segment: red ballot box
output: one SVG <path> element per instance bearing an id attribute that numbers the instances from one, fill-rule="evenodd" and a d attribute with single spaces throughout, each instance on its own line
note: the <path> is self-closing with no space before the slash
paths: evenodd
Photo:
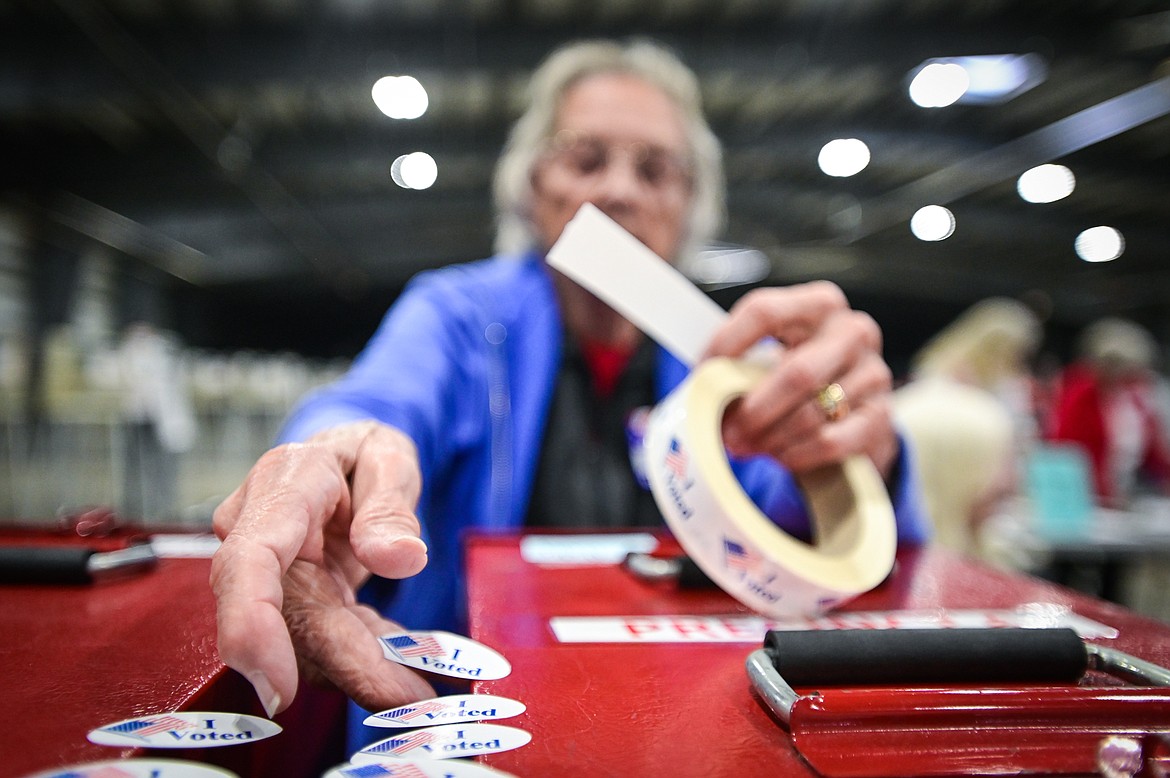
<path id="1" fill-rule="evenodd" d="M 210 564 L 207 558 L 165 558 L 151 569 L 116 580 L 80 585 L 0 584 L 0 668 L 4 703 L 0 705 L 0 778 L 12 778 L 75 764 L 139 756 L 160 759 L 180 759 L 220 766 L 247 778 L 316 778 L 318 762 L 339 760 L 341 698 L 303 685 L 292 708 L 275 718 L 285 731 L 267 740 L 218 748 L 147 751 L 90 744 L 86 734 L 99 727 L 136 716 L 175 711 L 230 712 L 266 716 L 247 681 L 223 665 L 217 653 L 214 600 L 208 582 Z M 125 545 L 127 537 L 82 540 L 44 533 L 0 531 L 0 545 L 86 544 L 105 550 Z"/>
<path id="2" fill-rule="evenodd" d="M 763 634 L 749 634 L 744 618 L 754 615 L 719 590 L 680 590 L 671 583 L 639 581 L 618 564 L 544 564 L 525 561 L 519 536 L 476 536 L 467 545 L 470 635 L 504 654 L 514 666 L 508 678 L 475 683 L 475 691 L 513 698 L 527 704 L 525 714 L 505 722 L 531 732 L 532 742 L 517 750 L 482 757 L 483 763 L 522 776 L 710 776 L 769 776 L 818 775 L 798 756 L 788 733 L 754 694 L 744 666 L 749 653 L 760 646 Z M 938 549 L 903 550 L 888 581 L 830 615 L 844 626 L 867 626 L 859 621 L 930 619 L 1005 624 L 1013 618 L 1063 614 L 1116 630 L 1116 637 L 1091 639 L 1164 666 L 1170 664 L 1170 626 L 1033 578 L 999 572 Z"/>

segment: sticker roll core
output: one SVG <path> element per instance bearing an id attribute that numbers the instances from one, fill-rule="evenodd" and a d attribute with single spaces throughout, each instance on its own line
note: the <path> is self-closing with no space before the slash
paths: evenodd
<path id="1" fill-rule="evenodd" d="M 896 546 L 896 528 L 893 510 L 882 479 L 868 458 L 858 455 L 797 477 L 811 516 L 814 544 L 807 543 L 784 532 L 756 507 L 734 475 L 722 444 L 721 421 L 728 404 L 751 389 L 767 370 L 764 364 L 720 358 L 705 361 L 651 412 L 644 440 L 646 463 L 652 493 L 669 526 L 688 555 L 726 592 L 760 613 L 777 618 L 817 615 L 879 585 L 893 568 Z"/>

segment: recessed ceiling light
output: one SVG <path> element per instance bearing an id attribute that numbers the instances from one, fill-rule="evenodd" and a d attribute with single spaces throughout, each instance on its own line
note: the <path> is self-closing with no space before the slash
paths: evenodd
<path id="1" fill-rule="evenodd" d="M 1114 260 L 1121 256 L 1124 251 L 1125 245 L 1124 239 L 1120 232 L 1114 228 L 1102 225 L 1085 230 L 1077 236 L 1074 246 L 1077 254 L 1081 259 L 1087 262 L 1105 262 Z"/>
<path id="2" fill-rule="evenodd" d="M 1042 83 L 1047 76 L 1047 64 L 1041 56 L 1034 54 L 1003 54 L 934 58 L 926 60 L 911 72 L 908 91 L 912 100 L 921 107 L 942 107 L 953 104 L 982 104 L 1005 102 Z"/>
<path id="3" fill-rule="evenodd" d="M 957 64 L 934 61 L 922 67 L 914 76 L 909 87 L 909 96 L 916 105 L 927 108 L 945 107 L 958 101 L 969 88 L 969 77 L 965 69 Z"/>
<path id="4" fill-rule="evenodd" d="M 1064 165 L 1054 164 L 1044 164 L 1025 171 L 1017 180 L 1017 190 L 1021 198 L 1030 203 L 1049 203 L 1068 197 L 1075 190 L 1075 177 L 1071 170 Z"/>
<path id="5" fill-rule="evenodd" d="M 425 89 L 417 79 L 411 76 L 387 76 L 377 80 L 371 90 L 372 99 L 383 114 L 393 119 L 414 119 L 423 115 L 428 108 L 429 98 Z"/>
<path id="6" fill-rule="evenodd" d="M 953 234 L 956 224 L 954 216 L 950 210 L 940 205 L 929 205 L 921 208 L 911 217 L 910 228 L 912 233 L 921 240 L 931 242 L 944 240 Z"/>
<path id="7" fill-rule="evenodd" d="M 855 138 L 837 139 L 830 141 L 823 146 L 818 156 L 818 165 L 825 174 L 836 177 L 848 177 L 857 174 L 869 164 L 871 157 L 869 147 L 862 141 Z"/>
<path id="8" fill-rule="evenodd" d="M 437 178 L 437 165 L 434 159 L 428 154 L 424 152 L 414 152 L 396 158 L 391 165 L 390 173 L 394 182 L 402 188 L 420 190 L 426 189 L 433 185 Z"/>

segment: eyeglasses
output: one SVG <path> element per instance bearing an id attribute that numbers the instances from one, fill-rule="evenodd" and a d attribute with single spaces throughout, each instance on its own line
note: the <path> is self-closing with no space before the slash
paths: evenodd
<path id="1" fill-rule="evenodd" d="M 649 188 L 658 191 L 679 191 L 691 188 L 693 172 L 691 163 L 683 156 L 657 145 L 636 142 L 622 145 L 612 144 L 595 137 L 568 130 L 561 130 L 550 140 L 546 154 L 574 176 L 584 180 L 602 176 L 613 162 L 615 155 L 623 155 L 639 181 Z"/>

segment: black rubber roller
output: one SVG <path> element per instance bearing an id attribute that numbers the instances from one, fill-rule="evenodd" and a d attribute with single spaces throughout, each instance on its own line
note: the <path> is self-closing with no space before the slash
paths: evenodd
<path id="1" fill-rule="evenodd" d="M 62 545 L 58 546 L 8 546 L 0 548 L 0 584 L 20 583 L 25 584 L 83 584 L 92 581 L 87 565 L 95 552 L 90 548 Z"/>
<path id="2" fill-rule="evenodd" d="M 1085 645 L 1073 630 L 1064 628 L 994 628 L 990 629 L 929 629 L 768 631 L 764 644 L 780 676 L 791 686 L 893 685 L 1074 682 L 1084 676 L 1088 661 Z"/>

